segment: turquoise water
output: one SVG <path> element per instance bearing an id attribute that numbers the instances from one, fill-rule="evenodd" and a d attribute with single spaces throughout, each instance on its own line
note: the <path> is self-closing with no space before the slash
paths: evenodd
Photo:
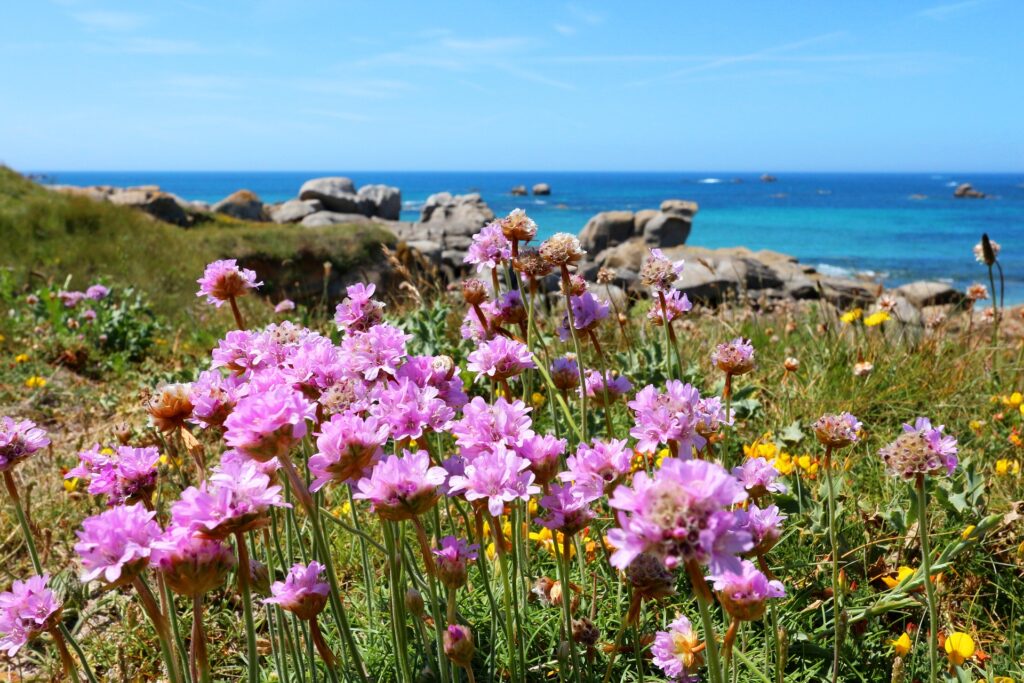
<path id="1" fill-rule="evenodd" d="M 962 288 L 974 281 L 987 281 L 986 269 L 975 262 L 971 250 L 983 231 L 1002 244 L 1008 302 L 1024 301 L 1024 174 L 779 174 L 777 183 L 760 183 L 759 174 L 711 173 L 466 172 L 462 173 L 408 172 L 46 172 L 48 183 L 127 185 L 154 184 L 188 199 L 214 202 L 240 188 L 251 189 L 269 203 L 294 197 L 305 180 L 322 175 L 346 175 L 360 184 L 385 183 L 402 188 L 405 219 L 414 220 L 423 201 L 435 191 L 479 192 L 498 215 L 521 206 L 539 223 L 542 237 L 558 231 L 578 232 L 593 214 L 603 210 L 655 208 L 666 198 L 694 199 L 701 205 L 688 243 L 708 247 L 737 246 L 780 251 L 827 270 L 874 273 L 894 284 L 917 279 L 944 279 Z M 509 191 L 514 185 L 550 182 L 553 194 L 546 197 L 512 197 Z M 960 182 L 968 182 L 993 197 L 985 200 L 953 199 L 952 190 Z M 912 195 L 926 195 L 926 200 L 911 199 Z"/>

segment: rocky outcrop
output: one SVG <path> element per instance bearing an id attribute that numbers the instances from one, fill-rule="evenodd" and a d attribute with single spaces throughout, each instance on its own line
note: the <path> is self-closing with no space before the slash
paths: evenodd
<path id="1" fill-rule="evenodd" d="M 395 187 L 380 184 L 361 186 L 357 193 L 358 202 L 362 213 L 367 216 L 375 216 L 387 220 L 399 220 L 402 206 L 401 191 Z"/>
<path id="2" fill-rule="evenodd" d="M 355 187 L 351 179 L 343 177 L 324 177 L 307 180 L 300 188 L 299 199 L 306 200 L 319 200 L 325 209 L 338 212 L 359 213 Z"/>
<path id="3" fill-rule="evenodd" d="M 579 236 L 582 248 L 590 254 L 596 254 L 607 248 L 617 246 L 631 239 L 636 233 L 636 225 L 635 214 L 630 211 L 609 211 L 599 213 L 592 217 L 583 229 Z"/>
<path id="4" fill-rule="evenodd" d="M 153 186 L 123 190 L 112 188 L 112 191 L 105 195 L 106 200 L 114 204 L 136 208 L 159 220 L 181 226 L 187 226 L 191 224 L 191 218 L 179 199 L 172 194 L 163 192 Z"/>
<path id="5" fill-rule="evenodd" d="M 955 188 L 953 195 L 956 198 L 986 198 L 986 194 L 973 188 L 973 186 L 969 183 L 962 183 Z"/>
<path id="6" fill-rule="evenodd" d="M 429 196 L 421 211 L 421 222 L 442 225 L 456 232 L 468 229 L 474 231 L 494 220 L 494 213 L 478 193 L 473 193 L 461 195 L 453 195 L 447 192 L 441 192 Z"/>
<path id="7" fill-rule="evenodd" d="M 262 200 L 256 194 L 248 190 L 238 190 L 224 199 L 216 203 L 211 207 L 214 212 L 229 216 L 240 220 L 255 221 L 265 221 L 267 218 Z"/>
<path id="8" fill-rule="evenodd" d="M 538 183 L 533 185 L 532 190 L 533 195 L 540 196 L 545 196 L 551 194 L 551 186 L 547 183 Z"/>
<path id="9" fill-rule="evenodd" d="M 267 207 L 267 212 L 271 221 L 277 223 L 293 223 L 298 222 L 307 216 L 316 212 L 323 210 L 323 204 L 317 199 L 309 200 L 293 199 L 285 202 Z"/>
<path id="10" fill-rule="evenodd" d="M 927 306 L 937 305 L 960 304 L 964 299 L 965 295 L 948 284 L 942 282 L 928 281 L 916 281 L 897 287 L 894 293 L 905 298 L 912 304 L 920 308 Z"/>
<path id="11" fill-rule="evenodd" d="M 770 183 L 777 182 L 777 177 L 773 175 L 765 173 L 760 176 L 761 182 Z"/>
<path id="12" fill-rule="evenodd" d="M 525 185 L 519 185 L 514 187 L 510 190 L 510 194 L 514 196 L 526 196 L 528 193 L 527 189 Z"/>
<path id="13" fill-rule="evenodd" d="M 328 211 L 318 211 L 305 216 L 299 223 L 305 227 L 319 227 L 327 225 L 331 225 L 349 223 L 369 223 L 372 219 L 360 213 L 347 213 Z"/>
<path id="14" fill-rule="evenodd" d="M 659 210 L 642 210 L 635 213 L 628 211 L 612 211 L 599 213 L 590 219 L 580 234 L 581 245 L 589 254 L 597 254 L 606 249 L 634 240 L 650 246 L 659 247 L 679 246 L 685 243 L 690 233 L 694 216 L 698 210 L 698 205 L 692 201 L 673 199 L 662 202 Z"/>

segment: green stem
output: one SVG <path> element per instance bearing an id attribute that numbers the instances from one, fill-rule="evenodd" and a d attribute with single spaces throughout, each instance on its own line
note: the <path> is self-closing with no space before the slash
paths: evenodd
<path id="1" fill-rule="evenodd" d="M 838 536 L 836 526 L 836 498 L 832 468 L 832 447 L 827 445 L 824 460 L 828 505 L 828 523 L 831 552 L 831 580 L 833 595 L 833 622 L 835 631 L 831 680 L 836 683 L 838 676 L 842 643 L 840 638 L 839 629 L 840 614 L 842 609 L 841 590 L 839 579 L 839 551 Z"/>
<path id="2" fill-rule="evenodd" d="M 401 552 L 399 545 L 401 539 L 396 537 L 394 524 L 382 520 L 387 551 L 393 632 L 392 634 L 395 650 L 403 680 L 410 681 L 414 680 L 413 673 L 408 658 L 409 651 L 406 640 L 405 612 Z"/>
<path id="3" fill-rule="evenodd" d="M 160 645 L 161 653 L 168 671 L 168 677 L 174 683 L 179 682 L 183 680 L 179 667 L 178 659 L 172 648 L 172 636 L 166 619 L 160 611 L 158 601 L 142 575 L 137 575 L 132 582 L 140 597 L 144 610 L 151 621 L 157 634 L 157 639 Z"/>
<path id="4" fill-rule="evenodd" d="M 584 370 L 584 361 L 581 350 L 579 339 L 575 325 L 575 317 L 571 306 L 570 277 L 567 266 L 562 265 L 561 269 L 566 305 L 567 314 L 569 322 L 568 326 L 573 343 L 579 374 L 581 414 L 581 427 L 582 431 L 581 440 L 586 441 L 588 428 L 586 390 Z"/>
<path id="5" fill-rule="evenodd" d="M 710 605 L 705 595 L 705 592 L 694 585 L 694 591 L 704 632 L 706 647 L 708 678 L 710 683 L 723 683 L 721 666 L 719 658 L 719 653 L 714 624 L 710 610 Z M 691 581 L 695 581 L 696 577 L 691 577 Z"/>
<path id="6" fill-rule="evenodd" d="M 243 603 L 244 620 L 246 631 L 247 653 L 247 670 L 249 683 L 259 683 L 259 667 L 255 628 L 252 606 L 252 598 L 250 588 L 250 566 L 249 553 L 244 533 L 240 531 L 235 533 L 238 558 L 238 564 L 236 569 L 238 589 Z"/>
<path id="7" fill-rule="evenodd" d="M 203 625 L 203 595 L 195 595 L 193 599 L 193 617 L 192 642 L 193 678 L 197 679 L 203 683 L 210 683 L 210 668 L 207 650 L 205 632 Z"/>
<path id="8" fill-rule="evenodd" d="M 572 631 L 571 598 L 572 592 L 570 586 L 570 561 L 569 552 L 571 537 L 564 535 L 561 553 L 559 553 L 557 538 L 557 532 L 553 531 L 553 546 L 555 550 L 562 590 L 562 608 L 567 640 L 569 645 L 573 671 L 573 680 L 577 683 L 581 683 L 581 668 L 578 650 Z"/>
<path id="9" fill-rule="evenodd" d="M 918 508 L 918 523 L 922 556 L 922 566 L 924 574 L 929 620 L 929 683 L 936 683 L 938 679 L 938 632 L 939 626 L 934 586 L 932 582 L 931 571 L 931 555 L 928 531 L 927 500 L 924 474 L 918 474 L 916 482 L 916 492 Z"/>

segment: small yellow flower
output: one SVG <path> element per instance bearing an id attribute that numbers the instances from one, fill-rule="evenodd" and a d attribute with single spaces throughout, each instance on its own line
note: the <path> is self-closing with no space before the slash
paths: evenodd
<path id="1" fill-rule="evenodd" d="M 977 420 L 971 420 L 969 423 L 969 427 L 972 431 L 976 433 L 980 433 L 985 425 L 985 421 Z"/>
<path id="2" fill-rule="evenodd" d="M 910 651 L 912 644 L 908 634 L 904 632 L 896 639 L 890 640 L 889 643 L 893 648 L 895 654 L 900 657 L 905 657 Z"/>
<path id="3" fill-rule="evenodd" d="M 968 540 L 976 528 L 976 525 L 968 525 L 961 533 L 962 540 Z"/>
<path id="4" fill-rule="evenodd" d="M 531 403 L 534 408 L 541 408 L 545 404 L 546 398 L 542 393 L 538 392 L 534 392 L 531 396 Z"/>
<path id="5" fill-rule="evenodd" d="M 882 576 L 881 578 L 888 588 L 892 589 L 907 580 L 915 574 L 916 570 L 910 567 L 904 566 L 900 566 L 897 571 L 897 575 L 895 578 L 887 575 Z"/>
<path id="6" fill-rule="evenodd" d="M 154 338 L 154 344 L 155 344 L 159 346 L 163 346 L 167 344 L 167 340 L 163 338 Z"/>
<path id="7" fill-rule="evenodd" d="M 31 389 L 42 388 L 46 386 L 47 382 L 45 378 L 38 376 L 31 376 L 25 380 L 25 386 Z"/>
<path id="8" fill-rule="evenodd" d="M 872 327 L 880 325 L 889 320 L 890 318 L 889 314 L 885 311 L 878 311 L 864 318 L 863 322 L 865 326 Z"/>
<path id="9" fill-rule="evenodd" d="M 27 353 L 22 353 L 15 356 L 14 362 L 18 364 L 28 362 L 30 358 Z"/>
<path id="10" fill-rule="evenodd" d="M 840 318 L 842 322 L 847 324 L 852 323 L 861 318 L 863 314 L 863 309 L 858 307 L 843 314 Z"/>
<path id="11" fill-rule="evenodd" d="M 997 459 L 995 466 L 995 474 L 1002 476 L 1017 476 L 1020 472 L 1020 462 L 1015 459 L 1007 459 Z"/>
<path id="12" fill-rule="evenodd" d="M 349 501 L 345 501 L 340 505 L 335 507 L 332 511 L 335 517 L 348 516 L 351 512 L 351 504 Z"/>
<path id="13" fill-rule="evenodd" d="M 1015 391 L 1007 397 L 1003 397 L 1002 401 L 1004 405 L 1014 408 L 1018 408 L 1024 405 L 1024 394 L 1018 391 Z"/>
<path id="14" fill-rule="evenodd" d="M 658 451 L 654 463 L 654 467 L 660 467 L 664 459 L 669 457 L 670 453 L 669 449 L 665 448 Z"/>
<path id="15" fill-rule="evenodd" d="M 944 646 L 948 658 L 951 663 L 956 666 L 960 666 L 974 655 L 975 651 L 975 644 L 972 638 L 968 634 L 960 632 L 954 632 L 946 638 Z"/>
<path id="16" fill-rule="evenodd" d="M 63 480 L 63 485 L 66 492 L 70 493 L 75 491 L 78 487 L 79 480 L 76 476 L 76 478 L 66 479 Z"/>

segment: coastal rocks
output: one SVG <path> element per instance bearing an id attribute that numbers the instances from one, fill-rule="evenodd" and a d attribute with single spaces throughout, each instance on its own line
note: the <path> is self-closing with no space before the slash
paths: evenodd
<path id="1" fill-rule="evenodd" d="M 960 304 L 964 298 L 964 294 L 946 283 L 931 281 L 916 281 L 897 287 L 894 293 L 907 299 L 910 303 L 919 308 L 936 305 Z"/>
<path id="2" fill-rule="evenodd" d="M 323 210 L 323 204 L 318 200 L 309 200 L 293 199 L 267 208 L 267 213 L 271 221 L 277 223 L 295 223 L 300 221 L 307 216 L 316 212 Z"/>
<path id="3" fill-rule="evenodd" d="M 538 196 L 545 196 L 551 194 L 551 189 L 549 183 L 538 183 L 533 185 L 532 190 L 533 195 Z"/>
<path id="4" fill-rule="evenodd" d="M 356 207 L 355 192 L 355 187 L 351 179 L 343 177 L 322 177 L 306 181 L 300 188 L 299 199 L 308 200 L 314 199 L 319 200 L 326 209 L 334 211 L 344 211 L 355 212 Z"/>
<path id="5" fill-rule="evenodd" d="M 986 194 L 973 188 L 973 186 L 969 183 L 962 183 L 954 189 L 953 196 L 956 198 L 974 198 L 981 199 L 986 197 Z"/>
<path id="6" fill-rule="evenodd" d="M 607 211 L 596 214 L 588 221 L 579 236 L 582 248 L 590 254 L 596 254 L 609 247 L 613 247 L 628 241 L 635 233 L 635 214 L 630 211 Z"/>
<path id="7" fill-rule="evenodd" d="M 647 244 L 659 247 L 679 246 L 685 243 L 690 234 L 692 223 L 692 218 L 687 218 L 680 214 L 662 212 L 647 221 L 642 231 L 643 241 Z"/>
<path id="8" fill-rule="evenodd" d="M 698 210 L 698 205 L 692 201 L 673 199 L 662 202 L 660 210 L 647 209 L 634 213 L 630 211 L 610 211 L 597 214 L 590 219 L 579 236 L 583 248 L 590 254 L 597 254 L 606 249 L 633 240 L 655 247 L 666 247 L 684 245 L 691 231 L 693 217 Z"/>
<path id="9" fill-rule="evenodd" d="M 402 206 L 401 191 L 396 187 L 379 184 L 361 186 L 356 194 L 362 213 L 367 216 L 376 216 L 386 220 L 399 220 Z"/>
<path id="10" fill-rule="evenodd" d="M 527 189 L 525 185 L 520 185 L 513 187 L 510 191 L 511 196 L 526 196 L 528 193 Z"/>
<path id="11" fill-rule="evenodd" d="M 308 215 L 301 219 L 300 225 L 313 228 L 329 225 L 350 223 L 369 223 L 371 219 L 360 213 L 350 213 L 327 211 L 318 211 Z"/>
<path id="12" fill-rule="evenodd" d="M 427 223 L 444 224 L 449 230 L 458 231 L 470 230 L 474 232 L 495 219 L 494 213 L 478 193 L 473 193 L 461 195 L 453 195 L 448 192 L 441 192 L 429 196 L 421 211 L 421 223 Z"/>
<path id="13" fill-rule="evenodd" d="M 761 182 L 768 183 L 772 183 L 777 182 L 777 177 L 773 175 L 765 173 L 760 176 Z"/>
<path id="14" fill-rule="evenodd" d="M 224 199 L 216 203 L 211 207 L 214 212 L 229 216 L 240 220 L 255 221 L 263 221 L 267 220 L 263 203 L 256 194 L 248 190 L 238 190 Z"/>
<path id="15" fill-rule="evenodd" d="M 191 224 L 191 219 L 180 200 L 172 194 L 163 192 L 154 187 L 146 187 L 123 190 L 115 189 L 106 195 L 106 199 L 114 204 L 133 207 L 144 212 L 161 221 L 181 226 L 187 226 Z"/>

